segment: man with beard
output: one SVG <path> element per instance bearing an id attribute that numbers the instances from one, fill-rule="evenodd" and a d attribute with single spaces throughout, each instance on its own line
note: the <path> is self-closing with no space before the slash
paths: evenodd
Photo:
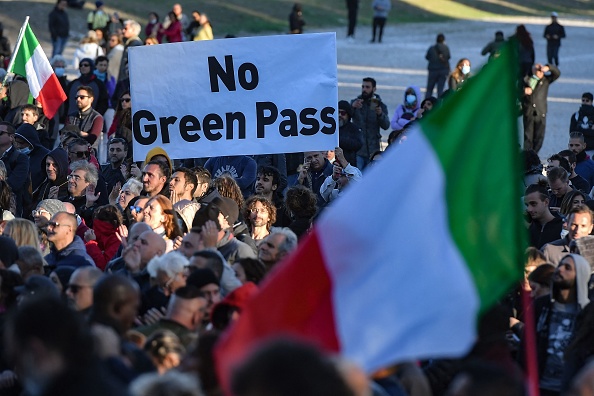
<path id="1" fill-rule="evenodd" d="M 363 170 L 370 161 L 370 155 L 379 150 L 380 150 L 381 137 L 380 128 L 386 130 L 390 127 L 390 123 L 387 106 L 382 101 L 380 96 L 376 94 L 376 80 L 370 77 L 365 77 L 362 82 L 362 91 L 361 95 L 351 101 L 353 112 L 353 122 L 363 131 L 363 144 L 357 153 L 357 168 Z"/>
<path id="2" fill-rule="evenodd" d="M 585 205 L 580 205 L 571 209 L 567 219 L 567 224 L 568 234 L 562 238 L 546 244 L 541 249 L 545 256 L 547 262 L 557 265 L 564 256 L 566 254 L 570 251 L 569 247 L 571 242 L 581 238 L 590 234 L 593 228 L 593 215 L 589 208 Z"/>
<path id="3" fill-rule="evenodd" d="M 568 149 L 574 152 L 576 156 L 577 164 L 576 162 L 575 172 L 584 178 L 592 186 L 594 186 L 594 163 L 586 153 L 587 146 L 585 141 L 584 136 L 581 132 L 571 132 L 568 145 Z"/>
<path id="4" fill-rule="evenodd" d="M 95 97 L 93 90 L 90 86 L 82 86 L 77 89 L 75 99 L 77 110 L 70 112 L 66 120 L 66 125 L 76 125 L 80 130 L 80 136 L 86 140 L 92 146 L 102 133 L 104 122 L 102 115 L 92 107 Z"/>
<path id="5" fill-rule="evenodd" d="M 360 150 L 363 145 L 363 131 L 355 125 L 351 120 L 353 113 L 352 106 L 347 101 L 341 100 L 338 104 L 339 112 L 338 116 L 339 124 L 339 146 L 343 151 L 346 159 L 351 165 L 356 166 L 357 164 L 357 151 Z"/>
<path id="6" fill-rule="evenodd" d="M 142 172 L 143 191 L 141 192 L 141 196 L 146 196 L 151 198 L 159 194 L 161 194 L 169 198 L 170 195 L 167 182 L 169 178 L 169 169 L 166 164 L 160 161 L 152 160 L 146 164 Z"/>
<path id="7" fill-rule="evenodd" d="M 551 294 L 540 297 L 534 302 L 536 323 L 537 349 L 540 395 L 559 395 L 564 367 L 564 352 L 573 336 L 578 313 L 585 308 L 589 302 L 588 295 L 588 283 L 590 276 L 590 265 L 582 256 L 575 254 L 567 254 L 563 257 L 553 275 L 553 280 Z"/>
<path id="8" fill-rule="evenodd" d="M 289 225 L 291 221 L 290 216 L 286 213 L 282 191 L 280 187 L 282 182 L 282 176 L 278 169 L 272 166 L 261 166 L 258 170 L 254 190 L 256 194 L 265 198 L 275 206 L 277 215 L 273 225 L 281 227 Z"/>
<path id="9" fill-rule="evenodd" d="M 262 196 L 254 195 L 247 200 L 244 206 L 243 217 L 250 231 L 250 234 L 253 239 L 257 243 L 265 238 L 269 233 L 271 226 L 275 223 L 277 210 L 270 200 Z"/>
<path id="10" fill-rule="evenodd" d="M 103 165 L 101 167 L 101 172 L 107 184 L 107 191 L 111 191 L 117 183 L 120 183 L 120 187 L 125 184 L 126 179 L 122 171 L 122 165 L 126 166 L 124 162 L 127 156 L 128 150 L 128 145 L 125 139 L 121 138 L 111 138 L 108 143 L 108 156 L 109 164 Z"/>

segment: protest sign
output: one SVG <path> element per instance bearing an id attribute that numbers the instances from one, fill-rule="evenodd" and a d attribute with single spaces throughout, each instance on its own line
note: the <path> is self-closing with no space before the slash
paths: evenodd
<path id="1" fill-rule="evenodd" d="M 337 103 L 338 99 L 335 33 L 312 34 L 240 38 L 134 47 L 129 48 L 129 63 L 133 116 L 134 160 L 143 160 L 150 149 L 157 146 L 164 148 L 172 159 L 220 156 L 282 153 L 333 149 L 338 143 Z"/>

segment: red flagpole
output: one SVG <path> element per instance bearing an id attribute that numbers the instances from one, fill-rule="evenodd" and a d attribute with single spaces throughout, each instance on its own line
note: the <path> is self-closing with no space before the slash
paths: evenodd
<path id="1" fill-rule="evenodd" d="M 521 287 L 521 295 L 524 314 L 524 348 L 526 367 L 526 383 L 529 396 L 539 396 L 539 383 L 538 366 L 536 348 L 536 334 L 535 321 L 532 302 L 530 295 L 523 284 Z"/>

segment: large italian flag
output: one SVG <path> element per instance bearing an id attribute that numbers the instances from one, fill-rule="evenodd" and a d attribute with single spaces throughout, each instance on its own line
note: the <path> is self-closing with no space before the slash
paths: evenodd
<path id="1" fill-rule="evenodd" d="M 367 170 L 362 180 L 323 213 L 314 230 L 293 255 L 276 269 L 219 344 L 216 353 L 218 371 L 225 385 L 232 368 L 257 344 L 274 336 L 289 335 L 309 340 L 328 351 L 337 352 L 358 363 L 369 373 L 393 363 L 414 359 L 462 356 L 475 342 L 478 316 L 501 297 L 523 274 L 523 253 L 526 241 L 522 218 L 516 100 L 516 61 L 510 50 L 489 63 L 458 92 L 410 131 L 406 142 L 388 150 L 381 161 Z"/>
<path id="2" fill-rule="evenodd" d="M 61 105 L 67 98 L 43 50 L 31 29 L 27 21 L 22 28 L 22 39 L 17 49 L 13 64 L 9 71 L 16 74 L 26 77 L 32 96 L 42 104 L 43 112 L 51 120 Z"/>

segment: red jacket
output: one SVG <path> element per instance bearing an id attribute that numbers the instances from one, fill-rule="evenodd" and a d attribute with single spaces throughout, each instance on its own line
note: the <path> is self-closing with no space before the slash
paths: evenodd
<path id="1" fill-rule="evenodd" d="M 118 250 L 121 243 L 116 234 L 117 228 L 107 222 L 95 219 L 93 223 L 93 230 L 95 231 L 96 239 L 85 243 L 87 252 L 95 262 L 96 266 L 102 270 L 104 270 L 110 260 L 114 257 Z"/>

